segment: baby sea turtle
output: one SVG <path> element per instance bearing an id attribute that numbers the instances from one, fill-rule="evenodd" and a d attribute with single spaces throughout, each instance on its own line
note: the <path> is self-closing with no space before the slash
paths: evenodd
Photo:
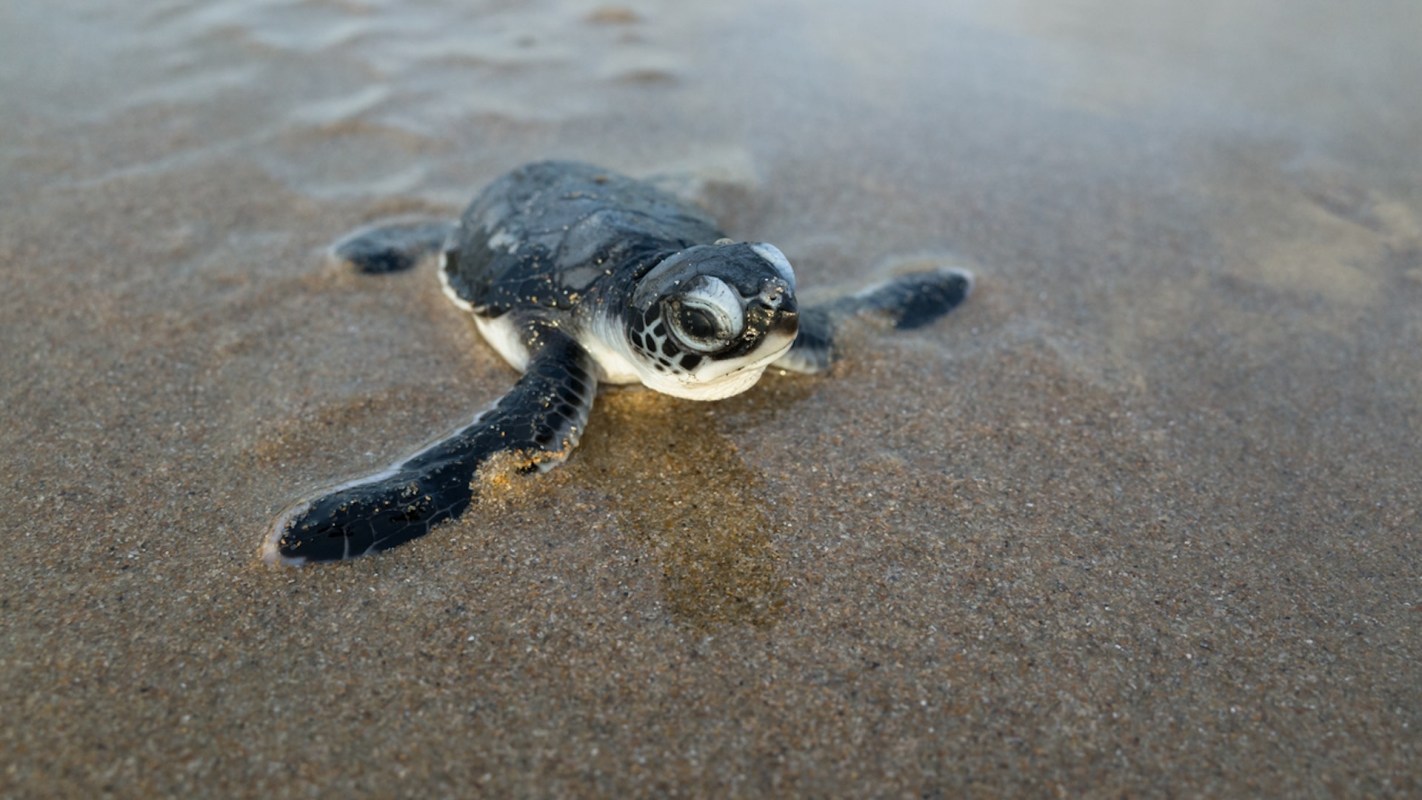
<path id="1" fill-rule="evenodd" d="M 783 253 L 770 243 L 733 243 L 699 210 L 654 186 L 588 164 L 554 161 L 525 165 L 497 180 L 476 197 L 458 222 L 394 223 L 359 230 L 334 245 L 334 254 L 364 272 L 399 271 L 439 252 L 439 275 L 449 299 L 472 314 L 481 333 L 522 375 L 512 390 L 463 428 L 384 471 L 337 486 L 284 512 L 263 543 L 265 560 L 289 565 L 349 558 L 387 549 L 423 535 L 442 520 L 459 517 L 474 501 L 478 469 L 502 453 L 519 472 L 545 471 L 567 459 L 584 430 L 599 382 L 642 385 L 678 397 L 708 401 L 750 389 L 768 366 L 805 373 L 825 372 L 836 357 L 835 334 L 850 317 L 875 318 L 903 330 L 925 325 L 957 306 L 971 290 L 972 278 L 966 270 L 946 268 L 904 275 L 849 296 L 805 308 L 797 306 L 794 272 Z"/>

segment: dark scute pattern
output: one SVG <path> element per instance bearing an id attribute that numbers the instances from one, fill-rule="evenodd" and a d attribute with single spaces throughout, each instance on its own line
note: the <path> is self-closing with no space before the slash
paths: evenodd
<path id="1" fill-rule="evenodd" d="M 447 270 L 448 283 L 457 295 L 491 317 L 534 306 L 562 311 L 572 309 L 591 291 L 626 291 L 630 283 L 665 256 L 695 244 L 712 242 L 723 235 L 702 212 L 646 183 L 578 162 L 552 161 L 523 165 L 493 182 L 477 196 L 463 214 L 458 235 L 459 261 Z"/>

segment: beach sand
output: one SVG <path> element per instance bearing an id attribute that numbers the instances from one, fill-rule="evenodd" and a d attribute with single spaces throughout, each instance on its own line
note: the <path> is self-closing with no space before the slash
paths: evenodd
<path id="1" fill-rule="evenodd" d="M 1422 447 L 1422 102 L 1415 2 L 1206 2 L 810 3 L 666 4 L 330 1 L 102 3 L 11 4 L 0 27 L 0 398 L 0 710 L 0 796 L 299 796 L 1405 796 L 1422 790 Z M 952 260 L 978 272 L 974 297 L 931 329 L 857 337 L 829 378 L 770 375 L 745 395 L 706 405 L 630 390 L 604 391 L 581 447 L 563 468 L 491 495 L 463 520 L 385 555 L 322 568 L 272 569 L 257 557 L 266 528 L 282 508 L 326 484 L 389 464 L 498 397 L 515 377 L 441 293 L 432 270 L 362 278 L 326 261 L 323 247 L 352 227 L 398 213 L 455 215 L 480 186 L 519 162 L 572 156 L 687 187 L 739 238 L 774 241 L 795 264 L 804 296 L 853 288 L 914 264 Z"/>

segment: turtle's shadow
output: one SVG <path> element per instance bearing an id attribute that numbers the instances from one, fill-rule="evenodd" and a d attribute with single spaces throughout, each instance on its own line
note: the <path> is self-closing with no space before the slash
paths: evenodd
<path id="1" fill-rule="evenodd" d="M 781 576 L 773 532 L 779 524 L 762 478 L 746 465 L 735 442 L 722 432 L 717 418 L 734 402 L 736 416 L 756 415 L 756 399 L 705 403 L 676 399 L 650 391 L 610 390 L 598 396 L 596 412 L 579 451 L 585 469 L 596 470 L 613 500 L 613 510 L 620 524 L 648 548 L 661 570 L 664 592 L 670 611 L 678 620 L 699 626 L 729 623 L 770 625 L 778 618 L 785 604 L 786 580 Z M 771 415 L 784 411 L 781 395 Z"/>

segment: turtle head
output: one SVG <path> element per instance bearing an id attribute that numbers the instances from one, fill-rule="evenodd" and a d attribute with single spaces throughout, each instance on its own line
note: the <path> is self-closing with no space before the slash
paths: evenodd
<path id="1" fill-rule="evenodd" d="M 682 398 L 712 400 L 734 395 L 753 386 L 766 367 L 786 352 L 796 338 L 798 321 L 793 270 L 781 251 L 768 243 L 734 243 L 724 238 L 715 244 L 695 246 L 667 256 L 640 280 L 634 291 L 626 322 L 628 352 L 645 386 Z"/>

